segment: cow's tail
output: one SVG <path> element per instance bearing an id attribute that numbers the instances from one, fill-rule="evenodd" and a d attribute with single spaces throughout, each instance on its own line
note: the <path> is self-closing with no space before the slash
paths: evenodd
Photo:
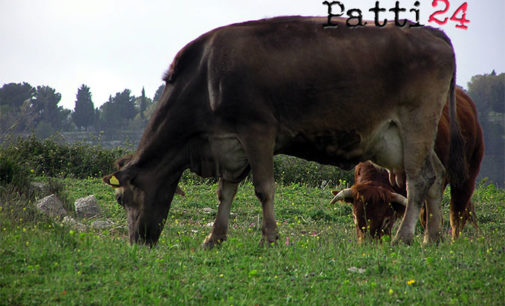
<path id="1" fill-rule="evenodd" d="M 466 179 L 468 174 L 468 171 L 466 166 L 464 150 L 464 141 L 457 118 L 457 109 L 455 93 L 456 87 L 456 72 L 455 70 L 450 84 L 449 103 L 450 127 L 450 135 L 449 156 L 447 169 L 449 184 L 454 187 L 461 186 Z"/>

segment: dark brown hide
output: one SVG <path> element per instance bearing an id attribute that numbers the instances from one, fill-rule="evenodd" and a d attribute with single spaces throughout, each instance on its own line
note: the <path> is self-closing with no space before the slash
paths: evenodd
<path id="1" fill-rule="evenodd" d="M 155 243 L 159 237 L 181 174 L 187 167 L 201 176 L 220 177 L 219 198 L 220 207 L 214 228 L 204 244 L 210 246 L 225 239 L 228 222 L 227 217 L 238 183 L 251 171 L 256 195 L 263 208 L 262 242 L 276 243 L 278 234 L 273 205 L 275 187 L 273 175 L 273 155 L 283 153 L 349 169 L 360 161 L 371 160 L 387 168 L 405 170 L 410 187 L 407 216 L 417 216 L 428 191 L 434 196 L 433 205 L 438 205 L 443 169 L 432 148 L 441 111 L 447 98 L 453 95 L 455 67 L 454 53 L 449 39 L 440 31 L 428 27 L 414 28 L 396 26 L 348 28 L 342 20 L 338 28 L 322 28 L 327 18 L 295 17 L 280 17 L 225 26 L 204 34 L 187 45 L 178 53 L 165 77 L 166 86 L 157 108 L 149 122 L 132 159 L 119 170 L 104 179 L 109 184 L 123 187 L 133 194 L 128 210 L 132 242 Z M 409 244 L 413 236 L 413 218 L 407 217 L 396 238 Z M 438 229 L 433 227 L 429 240 L 437 239 Z M 451 127 L 451 144 L 457 135 Z"/>

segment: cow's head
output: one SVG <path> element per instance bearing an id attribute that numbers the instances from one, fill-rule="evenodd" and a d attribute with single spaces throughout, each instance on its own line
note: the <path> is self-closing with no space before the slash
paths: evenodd
<path id="1" fill-rule="evenodd" d="M 134 165 L 130 163 L 132 156 L 128 155 L 118 160 L 115 164 L 117 171 L 104 177 L 103 181 L 114 188 L 116 200 L 126 211 L 128 216 L 128 227 L 130 243 L 138 243 L 152 246 L 156 244 L 163 228 L 170 206 L 174 193 L 184 196 L 184 193 L 177 185 L 179 177 L 169 180 L 159 180 L 159 177 L 155 171 L 141 171 Z"/>
<path id="2" fill-rule="evenodd" d="M 379 238 L 385 235 L 391 235 L 393 225 L 397 218 L 403 216 L 404 211 L 407 203 L 407 199 L 403 195 L 396 193 L 390 189 L 383 186 L 379 186 L 371 184 L 357 184 L 341 191 L 332 191 L 334 197 L 330 203 L 332 204 L 338 201 L 343 201 L 348 203 L 352 203 L 353 209 L 353 217 L 359 242 L 363 241 L 367 231 L 374 238 Z"/>

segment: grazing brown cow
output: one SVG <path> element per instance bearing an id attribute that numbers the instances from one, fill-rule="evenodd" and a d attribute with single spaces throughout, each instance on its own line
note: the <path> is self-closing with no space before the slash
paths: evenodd
<path id="1" fill-rule="evenodd" d="M 342 200 L 352 203 L 353 207 L 353 213 L 359 241 L 361 241 L 364 237 L 367 230 L 372 237 L 378 238 L 385 234 L 390 235 L 393 224 L 398 216 L 402 217 L 405 210 L 401 196 L 406 196 L 405 182 L 400 179 L 392 181 L 387 170 L 376 166 L 368 161 L 357 165 L 355 169 L 355 185 L 338 193 L 333 191 L 335 196 L 331 203 Z M 474 207 L 471 199 L 484 151 L 484 146 L 482 133 L 474 103 L 470 98 L 460 87 L 456 89 L 457 115 L 465 142 L 464 150 L 466 158 L 466 168 L 468 175 L 462 184 L 451 186 L 450 220 L 453 240 L 457 238 L 468 220 L 478 229 Z M 449 112 L 446 104 L 439 125 L 437 137 L 435 144 L 435 151 L 443 164 L 447 165 L 450 157 L 448 148 L 449 134 Z M 423 206 L 420 217 L 422 225 L 426 228 L 426 212 Z M 450 179 L 445 183 L 452 185 Z"/>
<path id="2" fill-rule="evenodd" d="M 433 150 L 437 124 L 446 100 L 450 97 L 452 110 L 454 106 L 455 56 L 450 40 L 443 32 L 429 27 L 398 27 L 393 24 L 382 27 L 347 28 L 344 20 L 335 21 L 337 28 L 322 28 L 328 18 L 302 17 L 281 17 L 230 25 L 210 31 L 185 46 L 177 55 L 165 77 L 166 85 L 158 106 L 145 129 L 135 155 L 116 172 L 103 178 L 105 182 L 130 194 L 122 203 L 128 214 L 130 242 L 154 245 L 159 239 L 180 177 L 187 167 L 203 177 L 220 177 L 218 192 L 219 206 L 214 228 L 203 244 L 209 247 L 226 239 L 230 209 L 238 184 L 251 171 L 256 195 L 263 208 L 262 241 L 268 244 L 278 241 L 278 231 L 274 214 L 274 197 L 273 154 L 286 154 L 349 169 L 361 161 L 369 160 L 395 171 L 405 170 L 409 187 L 407 210 L 396 239 L 408 243 L 412 241 L 419 211 L 426 198 L 436 219 L 442 195 L 444 168 Z M 451 120 L 451 150 L 454 154 L 454 165 L 448 169 L 455 176 L 461 168 L 456 165 L 463 160 L 457 156 L 462 140 L 455 120 Z M 435 222 L 430 222 L 425 237 L 426 242 L 438 240 L 441 227 Z"/>

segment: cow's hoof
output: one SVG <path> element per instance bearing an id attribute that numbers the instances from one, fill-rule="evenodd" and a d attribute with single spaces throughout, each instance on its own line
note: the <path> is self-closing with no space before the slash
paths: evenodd
<path id="1" fill-rule="evenodd" d="M 267 242 L 265 240 L 261 239 L 259 243 L 259 247 L 261 248 L 270 247 L 276 247 L 277 245 L 277 241 Z"/>
<path id="2" fill-rule="evenodd" d="M 221 245 L 226 239 L 226 237 L 216 237 L 211 234 L 209 234 L 202 244 L 202 247 L 205 249 L 209 250 L 215 247 L 216 246 Z"/>
<path id="3" fill-rule="evenodd" d="M 273 237 L 275 238 L 269 239 L 263 236 L 259 243 L 259 247 L 261 248 L 268 247 L 275 247 L 277 246 L 277 242 L 279 238 L 279 236 L 277 235 Z"/>
<path id="4" fill-rule="evenodd" d="M 428 245 L 437 245 L 437 247 L 439 243 L 442 242 L 443 238 L 441 234 L 439 233 L 438 233 L 434 235 L 425 235 L 423 241 L 423 245 L 427 246 Z"/>
<path id="5" fill-rule="evenodd" d="M 413 235 L 411 234 L 402 234 L 398 233 L 392 241 L 392 245 L 398 245 L 402 243 L 407 245 L 411 245 L 413 241 Z"/>

